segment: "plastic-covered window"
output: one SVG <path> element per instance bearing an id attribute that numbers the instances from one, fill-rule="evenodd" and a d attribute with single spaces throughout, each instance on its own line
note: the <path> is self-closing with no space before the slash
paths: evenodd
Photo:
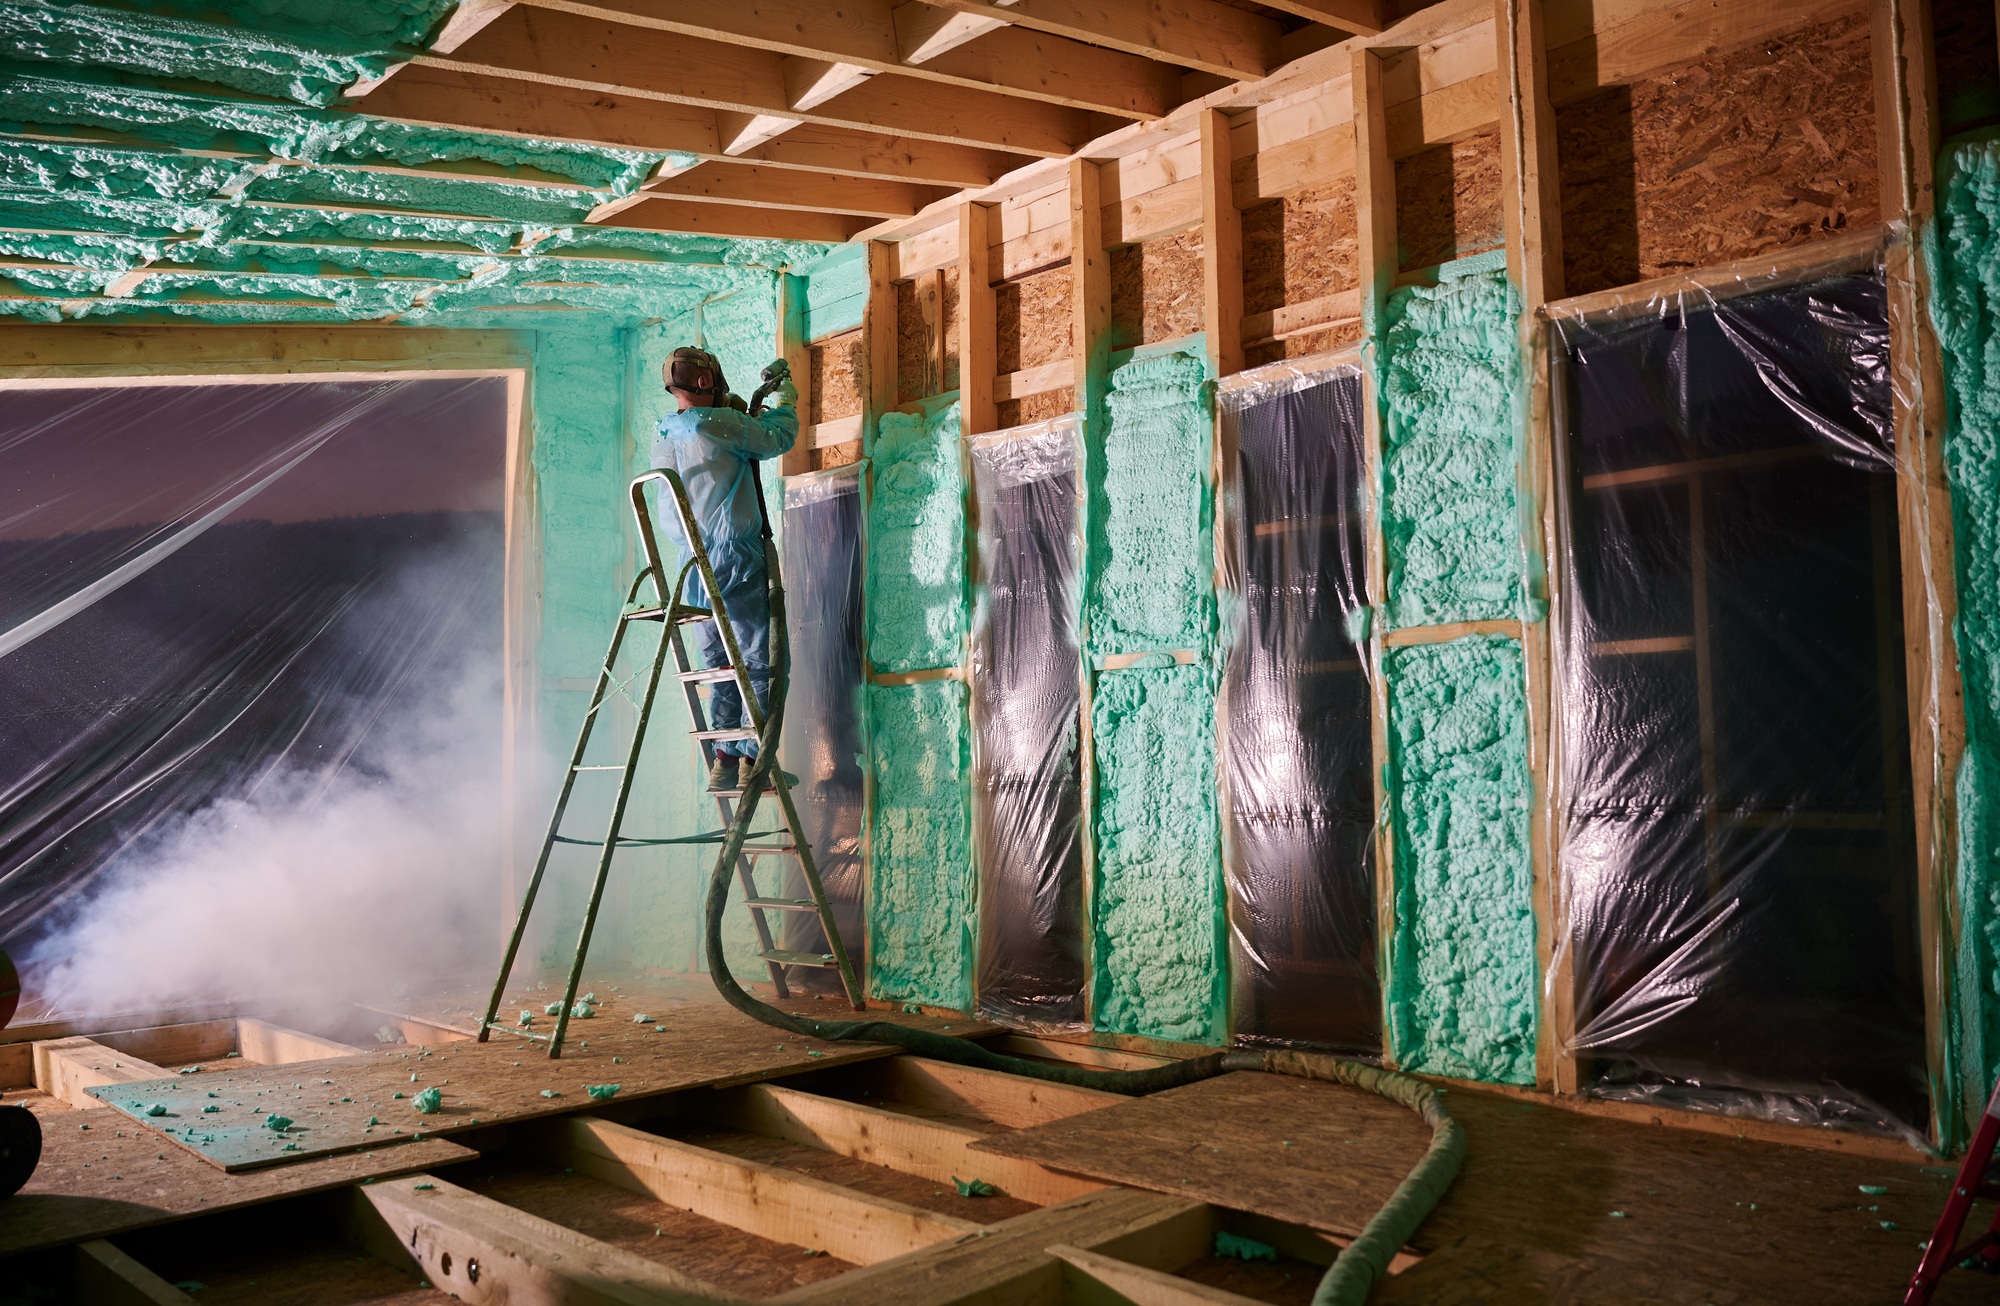
<path id="1" fill-rule="evenodd" d="M 978 523 L 979 588 L 972 646 L 973 791 L 979 879 L 977 996 L 979 1013 L 1014 1024 L 1078 1026 L 1086 1020 L 1080 727 L 1079 562 L 1080 425 L 1073 415 L 969 441 Z"/>
<path id="2" fill-rule="evenodd" d="M 792 480 L 785 485 L 782 542 L 792 668 L 779 758 L 785 769 L 801 778 L 792 793 L 842 938 L 856 959 L 864 946 L 861 838 L 864 805 L 861 700 L 864 681 L 860 477 L 858 464 L 833 473 Z M 786 912 L 779 947 L 790 951 L 823 952 L 825 933 L 816 915 Z M 806 991 L 840 992 L 838 973 L 822 968 L 790 967 L 787 982 Z M 809 895 L 796 861 L 783 859 L 789 877 L 783 896 L 805 899 Z"/>
<path id="3" fill-rule="evenodd" d="M 1381 1044 L 1376 929 L 1365 543 L 1368 494 L 1363 453 L 1361 374 L 1350 366 L 1312 373 L 1276 372 L 1270 379 L 1225 390 L 1220 397 L 1227 511 L 1226 581 L 1236 598 L 1222 695 L 1234 1025 L 1238 1042 L 1308 1045 L 1377 1054 Z"/>
<path id="4" fill-rule="evenodd" d="M 489 709 L 460 719 L 491 738 L 464 741 L 472 756 L 498 758 L 507 382 L 504 378 L 103 386 L 7 390 L 0 422 L 0 830 L 0 939 L 24 952 L 123 854 L 184 815 L 289 775 L 376 776 L 385 740 L 488 671 L 495 689 Z"/>
<path id="5" fill-rule="evenodd" d="M 1562 852 L 1576 987 L 1575 1051 L 1592 1092 L 1801 1121 L 1922 1132 L 1928 1120 L 1886 290 L 1879 267 L 1725 295 L 1693 287 L 1606 315 L 1556 317 L 1555 390 L 1562 433 L 1565 582 L 1561 632 Z"/>

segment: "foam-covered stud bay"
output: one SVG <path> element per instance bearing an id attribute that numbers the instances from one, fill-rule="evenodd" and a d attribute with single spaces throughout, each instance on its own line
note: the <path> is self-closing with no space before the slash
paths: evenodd
<path id="1" fill-rule="evenodd" d="M 1534 1083 L 1537 961 L 1529 838 L 1531 801 L 1524 668 L 1520 644 L 1506 636 L 1473 636 L 1445 643 L 1389 649 L 1383 660 L 1389 684 L 1392 807 L 1397 928 L 1388 1001 L 1392 1047 L 1401 1066 L 1423 1072 L 1502 1083 Z"/>
<path id="2" fill-rule="evenodd" d="M 939 679 L 903 686 L 872 686 L 867 690 L 875 787 L 871 839 L 873 877 L 869 928 L 871 936 L 869 989 L 875 997 L 971 1010 L 973 881 L 969 837 L 969 733 L 966 722 L 964 685 L 953 679 Z"/>
<path id="3" fill-rule="evenodd" d="M 901 672 L 957 665 L 961 660 L 966 626 L 964 477 L 959 448 L 960 411 L 954 403 L 926 416 L 894 412 L 882 414 L 872 449 L 874 476 L 868 515 L 869 536 L 867 592 L 870 660 L 876 671 Z"/>
<path id="4" fill-rule="evenodd" d="M 1134 359 L 1111 372 L 1100 448 L 1092 457 L 1089 562 L 1085 602 L 1091 652 L 1098 654 L 1207 647 L 1213 623 L 1207 482 L 1212 424 L 1205 394 L 1206 364 L 1200 350 L 1181 350 Z"/>
<path id="5" fill-rule="evenodd" d="M 1501 273 L 1474 272 L 1432 287 L 1412 286 L 1396 293 L 1385 308 L 1380 382 L 1385 406 L 1381 474 L 1381 513 L 1387 569 L 1389 623 L 1393 628 L 1512 617 L 1520 613 L 1524 559 L 1517 505 L 1519 353 L 1515 335 L 1520 299 Z"/>
<path id="6" fill-rule="evenodd" d="M 1157 654 L 1128 669 L 1102 673 L 1097 680 L 1092 706 L 1096 772 L 1095 834 L 1097 851 L 1093 926 L 1095 1013 L 1100 1029 L 1204 1043 L 1221 1042 L 1224 1028 L 1223 893 L 1219 848 L 1214 749 L 1215 692 L 1212 676 L 1204 665 L 1181 666 Z"/>

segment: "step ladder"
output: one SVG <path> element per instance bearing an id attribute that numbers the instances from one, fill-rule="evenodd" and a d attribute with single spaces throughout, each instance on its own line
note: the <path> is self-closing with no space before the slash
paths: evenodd
<path id="1" fill-rule="evenodd" d="M 682 691 L 704 773 L 722 742 L 762 740 L 766 717 L 753 689 L 680 475 L 671 469 L 655 469 L 630 482 L 631 501 L 647 563 L 628 588 L 586 712 L 478 1034 L 483 1043 L 496 1028 L 549 1043 L 549 1057 L 558 1059 L 575 1005 L 587 953 L 614 855 L 623 848 L 724 843 L 745 790 L 712 792 L 723 828 L 675 838 L 633 838 L 622 833 L 627 804 L 660 684 L 670 659 Z M 734 867 L 752 919 L 759 951 L 779 998 L 790 996 L 786 966 L 837 969 L 851 1006 L 863 1009 L 862 995 L 784 775 L 773 760 L 765 782 L 783 817 L 784 827 L 748 833 Z M 596 873 L 553 1033 L 544 1035 L 498 1022 L 499 1009 L 552 853 L 558 843 L 600 848 Z M 580 775 L 617 775 L 619 784 L 603 839 L 578 839 L 562 833 L 563 817 Z M 668 491 L 691 555 L 669 589 L 643 490 L 653 480 Z M 583 760 L 601 715 L 616 694 L 634 705 L 637 715 L 622 764 L 585 764 Z M 767 912 L 816 914 L 827 940 L 827 952 L 800 952 L 779 948 Z M 711 729 L 700 687 L 734 681 L 752 725 L 739 728 Z M 773 858 L 795 860 L 809 898 L 767 896 L 756 887 L 757 863 Z M 661 623 L 663 633 L 649 661 L 621 681 L 616 673 L 626 637 L 636 623 Z M 728 656 L 726 667 L 698 668 L 690 659 L 682 632 L 703 621 L 716 625 Z M 691 574 L 698 574 L 711 603 L 704 609 L 682 601 Z M 781 593 L 782 580 L 766 520 L 763 536 L 772 586 Z M 636 699 L 627 688 L 643 676 L 644 685 Z"/>
<path id="2" fill-rule="evenodd" d="M 1977 1199 L 2000 1200 L 2000 1081 L 1996 1086 L 1963 1160 L 1942 1213 L 1927 1244 L 1919 1266 L 1905 1290 L 1904 1306 L 1924 1306 L 1931 1301 L 1943 1273 L 1956 1266 L 2000 1274 L 2000 1210 L 1996 1212 L 1986 1231 L 1961 1245 L 1958 1241 Z"/>

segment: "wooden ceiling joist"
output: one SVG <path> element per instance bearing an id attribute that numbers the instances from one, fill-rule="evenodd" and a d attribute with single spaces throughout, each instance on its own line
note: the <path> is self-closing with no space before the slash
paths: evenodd
<path id="1" fill-rule="evenodd" d="M 872 219 L 842 214 L 767 208 L 670 198 L 650 198 L 616 211 L 603 226 L 740 238 L 764 238 L 842 243 L 870 225 Z"/>
<path id="2" fill-rule="evenodd" d="M 1152 58 L 1233 79 L 1262 77 L 1282 61 L 1279 24 L 1270 18 L 1209 0 L 1178 0 L 1171 7 L 1154 3 L 1108 4 L 1078 0 L 932 0 L 938 7 Z"/>
<path id="3" fill-rule="evenodd" d="M 1027 159 L 1002 152 L 909 137 L 895 137 L 808 124 L 795 126 L 780 137 L 731 157 L 741 162 L 863 177 L 883 177 L 956 189 L 987 186 Z"/>
<path id="4" fill-rule="evenodd" d="M 1010 95 L 889 75 L 870 77 L 807 108 L 797 108 L 787 82 L 786 57 L 770 51 L 521 5 L 477 34 L 449 56 L 424 56 L 375 95 L 386 94 L 417 69 L 433 69 L 695 106 L 1054 157 L 1062 156 L 1119 123 L 1115 118 Z M 811 88 L 811 69 L 794 66 L 794 84 L 802 94 Z"/>
<path id="5" fill-rule="evenodd" d="M 729 202 L 774 208 L 885 217 L 911 217 L 926 205 L 952 192 L 945 188 L 919 186 L 892 180 L 868 179 L 784 169 L 717 163 L 707 163 L 646 184 L 639 197 L 670 197 L 702 202 Z"/>
<path id="6" fill-rule="evenodd" d="M 836 7 L 814 0 L 781 0 L 753 5 L 718 6 L 703 0 L 529 0 L 538 7 L 693 38 L 723 42 L 773 52 L 818 68 L 787 68 L 787 81 L 821 82 L 844 90 L 870 74 L 891 73 L 1129 117 L 1158 117 L 1179 103 L 1179 70 L 1136 55 L 997 24 L 919 3 L 894 4 L 889 0 L 865 0 Z M 965 38 L 929 51 L 918 41 L 915 58 L 905 52 L 902 33 L 929 14 L 980 27 Z"/>

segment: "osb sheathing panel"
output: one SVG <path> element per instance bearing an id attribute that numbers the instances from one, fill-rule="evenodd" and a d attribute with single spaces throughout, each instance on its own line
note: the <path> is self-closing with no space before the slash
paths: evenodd
<path id="1" fill-rule="evenodd" d="M 1484 132 L 1466 139 L 1428 149 L 1395 163 L 1399 271 L 1428 267 L 1503 244 L 1505 238 L 1501 204 L 1500 140 L 1497 132 Z"/>
<path id="2" fill-rule="evenodd" d="M 996 329 L 996 368 L 1002 374 L 1072 358 L 1072 277 L 1069 262 L 995 287 Z"/>
<path id="3" fill-rule="evenodd" d="M 1358 240 L 1353 177 L 1337 178 L 1328 185 L 1250 207 L 1242 212 L 1244 311 L 1251 315 L 1353 289 L 1358 283 Z"/>
<path id="4" fill-rule="evenodd" d="M 1255 367 L 1292 358 L 1300 358 L 1335 350 L 1359 341 L 1362 335 L 1359 319 L 1340 323 L 1326 329 L 1300 333 L 1281 340 L 1245 347 L 1245 367 Z"/>
<path id="5" fill-rule="evenodd" d="M 1798 245 L 1879 220 L 1876 137 L 1869 31 L 1866 17 L 1855 15 L 1609 89 L 1557 111 L 1566 291 L 1580 294 Z"/>
<path id="6" fill-rule="evenodd" d="M 1200 331 L 1203 326 L 1203 241 L 1199 229 L 1113 249 L 1110 256 L 1113 348 L 1124 348 L 1171 339 Z"/>
<path id="7" fill-rule="evenodd" d="M 958 388 L 957 301 L 958 269 L 950 265 L 938 272 L 925 274 L 895 286 L 897 335 L 897 403 L 907 403 Z M 933 275 L 941 277 L 942 288 L 935 325 L 927 323 L 919 308 L 919 287 Z M 943 377 L 934 376 L 935 366 L 931 362 L 936 346 L 933 330 L 943 332 L 945 349 Z"/>
<path id="8" fill-rule="evenodd" d="M 810 466 L 812 470 L 820 470 L 847 465 L 859 461 L 863 445 L 859 440 L 813 449 L 810 456 Z"/>
<path id="9" fill-rule="evenodd" d="M 1075 407 L 1073 387 L 1066 387 L 1017 400 L 1001 401 L 997 406 L 998 430 L 1048 419 L 1073 411 Z"/>
<path id="10" fill-rule="evenodd" d="M 809 348 L 810 394 L 808 421 L 813 424 L 861 414 L 863 408 L 861 392 L 865 377 L 865 355 L 862 330 L 856 329 L 830 338 Z"/>

